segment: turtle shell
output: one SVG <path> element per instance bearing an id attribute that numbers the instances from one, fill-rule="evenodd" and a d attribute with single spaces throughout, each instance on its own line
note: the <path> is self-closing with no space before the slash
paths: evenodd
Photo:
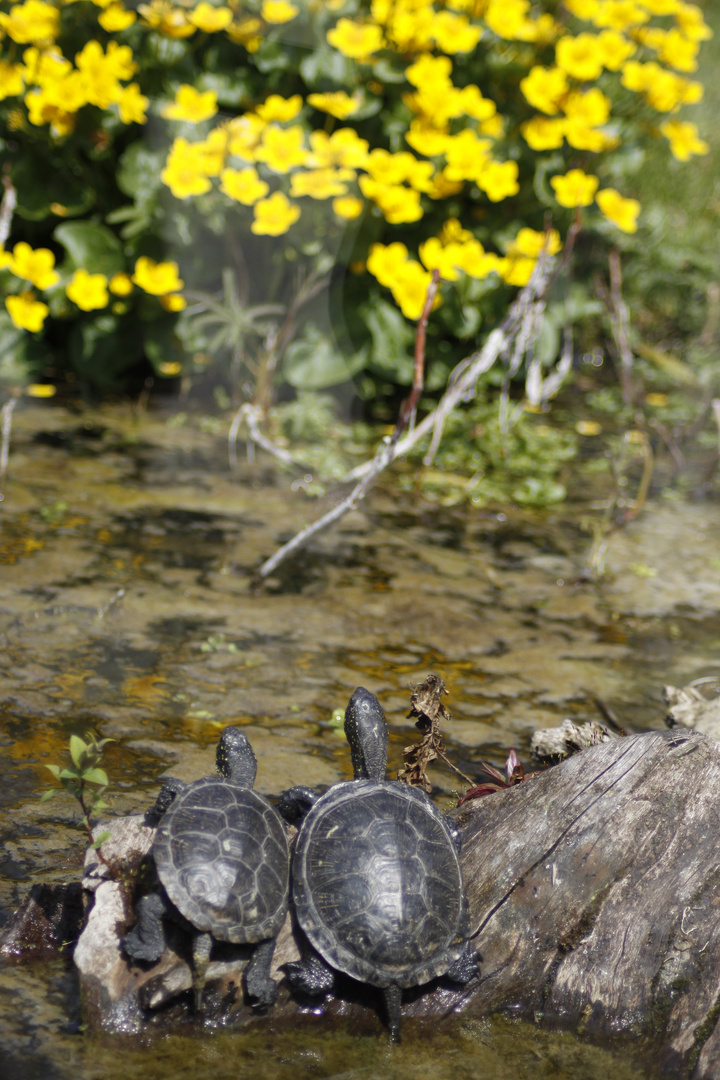
<path id="1" fill-rule="evenodd" d="M 361 780 L 338 784 L 318 800 L 302 824 L 293 863 L 293 896 L 300 925 L 315 949 L 331 966 L 363 982 L 382 987 L 393 984 L 404 987 L 422 984 L 445 973 L 462 952 L 469 930 L 469 917 L 460 864 L 450 830 L 442 815 L 423 793 L 398 783 Z"/>
<path id="2" fill-rule="evenodd" d="M 236 943 L 252 943 L 275 936 L 284 922 L 288 905 L 289 879 L 289 853 L 284 824 L 277 812 L 264 797 L 249 788 L 219 778 L 205 778 L 192 784 L 177 797 L 159 825 L 153 847 L 153 853 L 158 875 L 170 899 L 182 914 L 199 930 L 209 932 L 218 940 Z"/>

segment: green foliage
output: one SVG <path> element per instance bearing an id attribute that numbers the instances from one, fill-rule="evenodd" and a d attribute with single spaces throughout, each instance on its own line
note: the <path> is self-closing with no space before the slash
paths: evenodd
<path id="1" fill-rule="evenodd" d="M 45 766 L 60 784 L 61 788 L 52 788 L 41 795 L 41 801 L 46 801 L 62 790 L 77 800 L 82 812 L 82 823 L 90 837 L 92 847 L 99 850 L 110 834 L 105 831 L 95 838 L 92 833 L 91 815 L 107 808 L 103 796 L 109 785 L 107 774 L 101 766 L 104 748 L 112 739 L 98 739 L 91 733 L 87 733 L 85 741 L 76 735 L 70 735 L 69 752 L 72 764 L 69 768 L 56 765 Z"/>

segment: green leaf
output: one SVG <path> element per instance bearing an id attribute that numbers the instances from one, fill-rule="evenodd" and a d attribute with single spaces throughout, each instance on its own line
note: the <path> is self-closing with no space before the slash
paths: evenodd
<path id="1" fill-rule="evenodd" d="M 52 788 L 46 791 L 41 795 L 40 800 L 42 802 L 46 802 L 56 794 L 57 794 L 59 789 Z"/>
<path id="2" fill-rule="evenodd" d="M 64 222 L 54 230 L 54 239 L 66 249 L 68 256 L 62 268 L 71 271 L 78 268 L 86 269 L 89 273 L 102 273 L 109 277 L 125 269 L 125 261 L 121 242 L 112 231 L 100 223 L 88 221 Z"/>
<path id="3" fill-rule="evenodd" d="M 414 332 L 398 308 L 384 300 L 378 300 L 361 306 L 360 313 L 370 331 L 373 343 L 369 358 L 369 366 L 373 372 L 400 385 L 412 385 L 414 370 L 414 360 L 408 351 L 414 340 Z"/>
<path id="4" fill-rule="evenodd" d="M 44 765 L 52 774 L 56 779 L 60 779 L 60 767 L 56 765 Z"/>
<path id="5" fill-rule="evenodd" d="M 88 748 L 88 744 L 77 735 L 70 735 L 69 748 L 71 758 L 74 764 L 78 769 L 82 768 L 86 761 L 87 752 Z"/>
<path id="6" fill-rule="evenodd" d="M 40 148 L 37 142 L 33 145 L 37 152 L 20 154 L 11 171 L 11 177 L 18 194 L 17 212 L 20 217 L 31 220 L 41 220 L 53 214 L 52 205 L 58 203 L 67 216 L 76 216 L 89 210 L 95 202 L 96 195 L 93 186 L 87 182 L 77 164 L 77 157 L 68 155 L 68 164 L 64 164 L 56 156 L 50 156 Z M 69 164 L 70 160 L 78 171 L 77 175 Z"/>
<path id="7" fill-rule="evenodd" d="M 306 390 L 318 390 L 341 384 L 348 381 L 364 367 L 367 359 L 367 348 L 360 350 L 351 357 L 344 356 L 336 343 L 310 323 L 307 327 L 305 337 L 292 343 L 286 351 L 283 360 L 283 374 L 288 383 L 297 389 Z"/>
<path id="8" fill-rule="evenodd" d="M 103 786 L 107 786 L 109 782 L 106 772 L 102 768 L 96 767 L 84 770 L 81 777 L 83 781 Z"/>
<path id="9" fill-rule="evenodd" d="M 78 780 L 80 777 L 80 773 L 78 769 L 63 768 L 58 774 L 58 778 L 62 781 L 69 780 Z"/>
<path id="10" fill-rule="evenodd" d="M 26 331 L 15 327 L 7 313 L 3 311 L 0 315 L 0 381 L 15 382 L 24 381 L 26 370 L 25 366 L 27 335 Z"/>
<path id="11" fill-rule="evenodd" d="M 130 145 L 120 158 L 117 174 L 117 183 L 123 193 L 129 196 L 137 198 L 138 203 L 146 203 L 162 186 L 160 175 L 165 163 L 166 150 L 152 151 L 142 138 Z"/>
<path id="12" fill-rule="evenodd" d="M 306 84 L 312 89 L 323 89 L 326 83 L 332 83 L 336 88 L 349 87 L 353 86 L 355 74 L 353 62 L 334 49 L 322 46 L 307 55 L 299 65 L 301 74 Z"/>
<path id="13" fill-rule="evenodd" d="M 104 831 L 97 836 L 94 840 L 91 846 L 93 849 L 97 849 L 111 837 L 111 833 L 108 831 Z"/>

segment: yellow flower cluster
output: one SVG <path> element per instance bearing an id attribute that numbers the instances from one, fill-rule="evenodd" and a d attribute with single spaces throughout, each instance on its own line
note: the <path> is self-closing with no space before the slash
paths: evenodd
<path id="1" fill-rule="evenodd" d="M 177 311 L 185 307 L 185 299 L 178 293 L 184 285 L 176 262 L 158 262 L 143 256 L 137 259 L 132 277 L 125 273 L 116 273 L 109 279 L 104 273 L 92 273 L 78 267 L 64 285 L 65 295 L 81 310 L 87 312 L 104 308 L 109 304 L 111 293 L 118 297 L 125 297 L 133 291 L 133 284 L 147 293 L 157 297 L 167 309 Z M 12 253 L 0 250 L 0 270 L 8 270 L 16 277 L 42 291 L 50 290 L 59 285 L 61 276 L 55 268 L 55 255 L 47 248 L 34 249 L 24 241 L 14 245 Z M 6 309 L 13 323 L 17 328 L 35 332 L 40 331 L 50 311 L 48 305 L 38 300 L 33 290 L 26 287 L 20 292 L 8 295 L 5 300 Z"/>

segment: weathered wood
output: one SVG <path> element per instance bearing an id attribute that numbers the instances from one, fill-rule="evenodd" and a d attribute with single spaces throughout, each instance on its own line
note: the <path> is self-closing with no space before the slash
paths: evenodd
<path id="1" fill-rule="evenodd" d="M 537 1019 L 543 1025 L 568 1028 L 601 1041 L 619 1036 L 641 1041 L 650 1073 L 703 1080 L 720 1077 L 720 898 L 720 745 L 700 732 L 677 729 L 609 741 L 585 750 L 526 783 L 463 805 L 454 815 L 463 836 L 462 859 L 477 946 L 483 957 L 480 980 L 461 990 L 437 984 L 406 993 L 402 1020 L 432 1018 L 434 1028 L 455 1011 L 477 1016 L 500 1008 Z M 95 887 L 94 907 L 75 953 L 90 1025 L 107 1029 L 140 1031 L 145 1024 L 169 1023 L 187 1017 L 191 1000 L 188 944 L 179 930 L 159 964 L 145 970 L 130 967 L 121 952 L 122 908 L 114 881 L 97 882 L 103 871 L 91 853 L 85 883 Z M 208 973 L 206 1022 L 245 1024 L 264 1020 L 243 1003 L 239 980 L 250 951 L 241 947 L 222 947 Z M 343 1014 L 379 1030 L 377 995 L 341 979 L 337 993 L 322 1005 L 329 1018 Z M 136 854 L 149 846 L 150 835 L 135 818 L 113 823 L 113 843 L 133 838 Z M 272 975 L 280 979 L 279 966 L 299 955 L 295 932 L 289 918 L 276 948 Z M 274 1023 L 296 1018 L 309 1003 L 293 1001 L 284 985 L 270 1015 Z"/>

